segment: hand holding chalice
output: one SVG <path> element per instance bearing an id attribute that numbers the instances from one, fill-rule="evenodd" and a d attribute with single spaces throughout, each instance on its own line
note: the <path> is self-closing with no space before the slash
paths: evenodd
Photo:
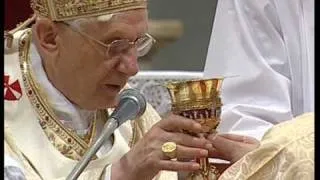
<path id="1" fill-rule="evenodd" d="M 198 134 L 194 134 L 190 132 L 186 131 L 184 132 L 192 135 L 205 138 L 209 134 L 214 133 L 220 121 L 220 114 L 222 105 L 220 95 L 220 91 L 223 79 L 224 78 L 216 78 L 212 79 L 194 80 L 187 81 L 175 82 L 169 83 L 166 85 L 170 95 L 172 104 L 172 109 L 173 113 L 179 115 L 198 121 L 202 127 L 203 133 Z M 210 164 L 208 158 L 196 158 L 195 161 L 199 162 L 201 167 L 199 171 L 191 173 L 187 177 L 187 179 L 194 180 L 213 180 L 218 179 L 219 173 L 216 168 L 216 167 Z"/>

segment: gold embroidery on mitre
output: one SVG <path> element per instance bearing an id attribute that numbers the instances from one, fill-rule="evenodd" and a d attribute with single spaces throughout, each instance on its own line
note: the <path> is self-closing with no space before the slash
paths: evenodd
<path id="1" fill-rule="evenodd" d="M 35 13 L 40 16 L 49 18 L 54 21 L 63 21 L 78 18 L 85 17 L 89 17 L 110 14 L 130 10 L 143 8 L 147 8 L 147 0 L 31 0 L 31 6 Z"/>

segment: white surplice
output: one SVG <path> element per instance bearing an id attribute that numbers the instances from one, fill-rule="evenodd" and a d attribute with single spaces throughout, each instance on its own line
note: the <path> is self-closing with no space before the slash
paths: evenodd
<path id="1" fill-rule="evenodd" d="M 276 124 L 306 112 L 314 112 L 314 0 L 219 0 L 214 21 L 204 72 L 205 77 L 224 76 L 238 76 L 225 79 L 222 89 L 222 98 L 224 105 L 222 115 L 222 121 L 219 128 L 221 132 L 230 132 L 252 136 L 260 139 L 267 129 Z"/>

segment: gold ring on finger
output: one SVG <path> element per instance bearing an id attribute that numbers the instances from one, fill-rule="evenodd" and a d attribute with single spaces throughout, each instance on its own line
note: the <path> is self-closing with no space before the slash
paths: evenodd
<path id="1" fill-rule="evenodd" d="M 171 159 L 173 159 L 177 158 L 177 144 L 174 142 L 165 142 L 162 146 L 162 148 L 161 149 L 164 155 Z"/>

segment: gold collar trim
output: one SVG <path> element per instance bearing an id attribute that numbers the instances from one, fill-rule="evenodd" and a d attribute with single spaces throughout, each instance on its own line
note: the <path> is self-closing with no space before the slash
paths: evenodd
<path id="1" fill-rule="evenodd" d="M 86 140 L 82 139 L 74 132 L 64 127 L 57 116 L 54 113 L 48 102 L 45 97 L 46 97 L 42 92 L 40 87 L 34 79 L 31 68 L 30 62 L 30 58 L 29 53 L 32 36 L 31 29 L 24 31 L 19 41 L 19 59 L 23 82 L 26 89 L 26 93 L 32 105 L 37 113 L 39 117 L 39 122 L 41 126 L 48 138 L 55 147 L 65 156 L 75 160 L 79 160 L 87 150 L 91 142 L 95 135 L 96 128 L 95 126 L 96 122 L 93 122 L 92 128 L 89 133 L 90 133 L 90 139 L 87 143 Z"/>

